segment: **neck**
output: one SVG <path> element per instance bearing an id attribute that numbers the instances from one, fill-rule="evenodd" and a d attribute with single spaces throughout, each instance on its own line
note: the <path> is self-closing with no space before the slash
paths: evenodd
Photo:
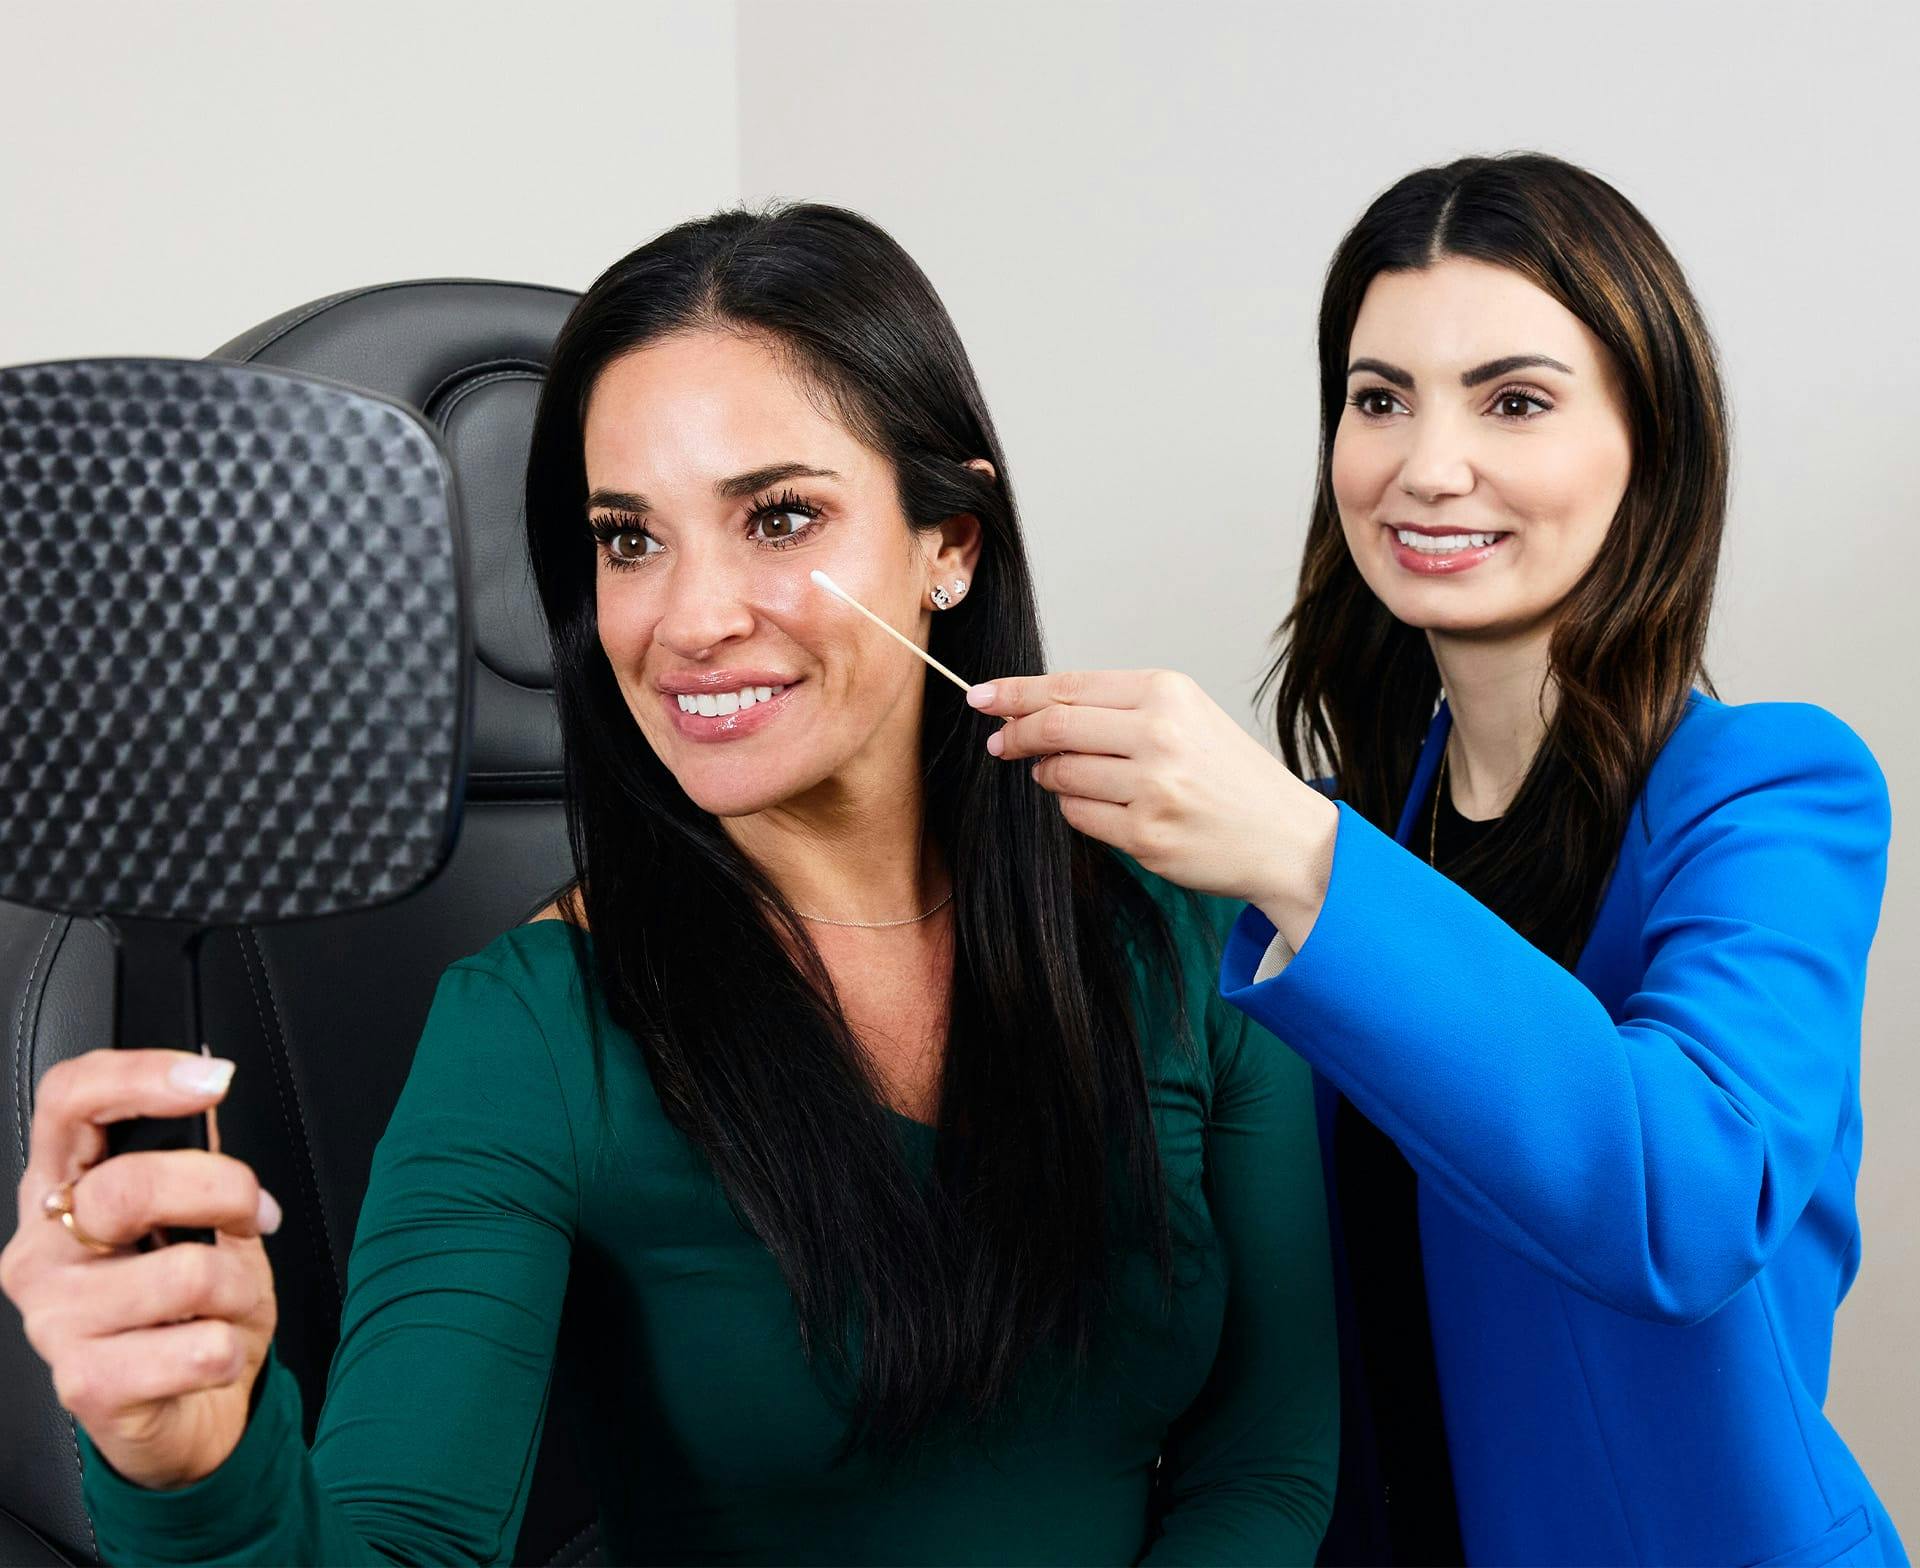
<path id="1" fill-rule="evenodd" d="M 1457 810 L 1470 819 L 1484 820 L 1504 814 L 1517 794 L 1544 737 L 1553 709 L 1555 697 L 1548 679 L 1550 624 L 1505 641 L 1476 641 L 1430 630 L 1428 637 L 1453 719 L 1447 754 L 1450 796 Z"/>
<path id="2" fill-rule="evenodd" d="M 753 815 L 723 819 L 723 828 L 739 848 L 767 874 L 795 910 L 836 921 L 895 921 L 918 915 L 948 891 L 945 868 L 937 847 L 927 841 L 924 826 L 924 793 L 917 769 L 885 770 L 891 777 L 866 776 L 828 780 L 805 794 Z"/>

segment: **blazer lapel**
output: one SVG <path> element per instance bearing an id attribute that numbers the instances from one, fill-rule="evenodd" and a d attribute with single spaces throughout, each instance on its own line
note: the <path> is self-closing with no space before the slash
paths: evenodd
<path id="1" fill-rule="evenodd" d="M 1396 840 L 1404 846 L 1409 843 L 1416 813 L 1424 800 L 1439 766 L 1451 725 L 1450 708 L 1443 697 L 1429 726 L 1417 764 L 1412 784 L 1403 808 L 1396 833 Z"/>

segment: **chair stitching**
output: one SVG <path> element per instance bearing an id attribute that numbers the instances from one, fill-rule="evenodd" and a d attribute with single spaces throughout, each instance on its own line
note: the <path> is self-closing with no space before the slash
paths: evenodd
<path id="1" fill-rule="evenodd" d="M 423 410 L 434 410 L 434 416 L 443 429 L 447 418 L 460 402 L 486 386 L 500 381 L 516 379 L 539 382 L 544 379 L 545 369 L 526 361 L 513 361 L 505 368 L 493 370 L 462 384 L 464 378 L 471 374 L 471 368 L 449 373 L 435 386 L 421 405 Z M 448 398 L 445 408 L 433 409 L 444 393 Z"/>
<path id="2" fill-rule="evenodd" d="M 25 1028 L 27 1010 L 41 961 L 58 922 L 58 917 L 51 916 L 23 988 L 16 1023 L 16 1042 L 17 1122 L 23 1175 L 28 1159 L 27 1106 L 33 1090 L 33 1080 L 30 1065 L 30 1051 Z"/>
<path id="3" fill-rule="evenodd" d="M 270 1024 L 254 974 L 253 965 L 247 961 L 243 946 L 242 958 L 269 1056 L 277 1069 L 283 1061 L 288 1086 L 293 1091 L 294 1113 L 290 1116 L 279 1070 L 273 1071 L 277 1099 L 290 1141 L 297 1128 L 301 1148 L 307 1160 L 313 1203 L 330 1272 L 336 1285 L 336 1300 L 343 1303 L 344 1296 L 331 1243 L 324 1204 L 308 1139 L 297 1087 L 293 1082 L 290 1052 L 282 1049 L 279 1062 L 274 1062 L 274 1040 L 278 1035 L 284 1047 L 285 1037 L 279 1026 L 278 1007 L 255 930 L 249 926 L 242 934 L 244 940 L 251 943 L 262 976 L 266 982 L 268 1000 L 272 1003 L 273 1020 Z"/>

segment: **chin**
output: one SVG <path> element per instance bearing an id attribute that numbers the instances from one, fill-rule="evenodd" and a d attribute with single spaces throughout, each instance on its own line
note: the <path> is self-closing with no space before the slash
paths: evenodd
<path id="1" fill-rule="evenodd" d="M 763 767 L 741 764 L 695 766 L 683 770 L 670 767 L 686 795 L 701 811 L 716 817 L 742 817 L 775 808 L 803 793 L 819 780 L 789 765 Z"/>
<path id="2" fill-rule="evenodd" d="M 1388 606 L 1397 618 L 1417 630 L 1468 640 L 1504 641 L 1529 632 L 1552 617 L 1552 611 L 1491 601 L 1484 604 L 1458 603 L 1440 605 L 1412 602 Z"/>

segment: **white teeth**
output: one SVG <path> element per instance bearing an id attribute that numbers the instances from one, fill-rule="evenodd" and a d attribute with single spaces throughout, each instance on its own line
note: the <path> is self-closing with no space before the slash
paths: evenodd
<path id="1" fill-rule="evenodd" d="M 1402 545 L 1423 553 L 1440 554 L 1487 547 L 1503 536 L 1497 533 L 1466 533 L 1444 536 L 1427 536 L 1408 529 L 1395 529 L 1396 537 Z"/>
<path id="2" fill-rule="evenodd" d="M 784 692 L 785 685 L 763 686 L 746 687 L 727 692 L 692 694 L 676 694 L 677 704 L 683 713 L 714 717 L 730 715 L 759 703 L 768 701 Z"/>

